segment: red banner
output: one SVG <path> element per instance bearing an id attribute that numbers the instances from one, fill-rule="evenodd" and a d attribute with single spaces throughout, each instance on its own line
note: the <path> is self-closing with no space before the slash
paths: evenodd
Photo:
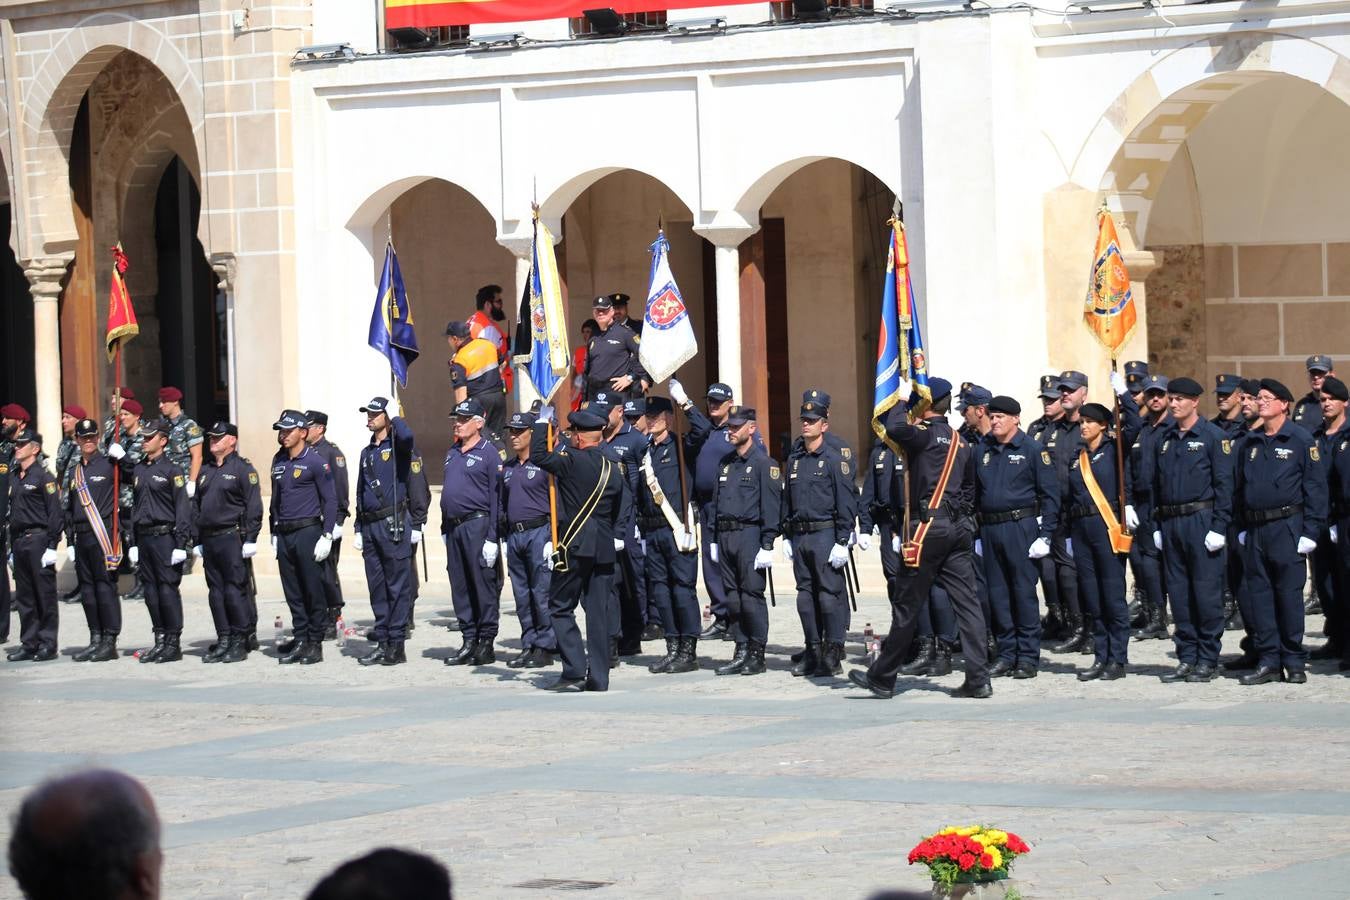
<path id="1" fill-rule="evenodd" d="M 112 273 L 106 334 L 106 343 L 109 362 L 113 362 L 117 350 L 122 343 L 138 334 L 139 330 L 130 294 L 125 284 L 124 275 L 128 267 L 128 261 L 119 242 L 112 250 L 114 261 L 114 268 Z"/>
<path id="2" fill-rule="evenodd" d="M 715 4 L 708 0 L 588 0 L 501 0 L 385 0 L 385 28 L 424 28 L 440 26 L 499 23 L 579 17 L 584 9 L 611 8 L 621 14 L 671 9 L 682 9 L 753 2 L 758 0 L 723 0 Z"/>

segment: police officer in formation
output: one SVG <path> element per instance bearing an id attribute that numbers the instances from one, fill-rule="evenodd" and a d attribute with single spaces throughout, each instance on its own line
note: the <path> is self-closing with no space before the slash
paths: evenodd
<path id="1" fill-rule="evenodd" d="M 328 463 L 333 476 L 334 489 L 337 501 L 337 519 L 332 532 L 333 546 L 323 565 L 323 585 L 327 610 L 326 639 L 336 638 L 336 623 L 342 612 L 344 601 L 337 567 L 340 555 L 343 526 L 351 514 L 349 500 L 350 492 L 349 477 L 345 455 L 340 448 L 327 439 L 328 416 L 324 411 L 310 409 L 305 412 L 307 427 L 307 443 Z"/>
<path id="2" fill-rule="evenodd" d="M 308 665 L 323 661 L 322 645 L 327 623 L 327 609 L 321 568 L 332 548 L 331 533 L 337 521 L 337 504 L 331 468 L 325 459 L 306 443 L 307 420 L 303 412 L 287 408 L 273 425 L 280 447 L 271 462 L 272 493 L 269 514 L 269 528 L 277 557 L 282 587 L 292 620 L 293 639 L 278 645 L 279 663 Z"/>
<path id="3" fill-rule="evenodd" d="M 103 662 L 117 659 L 117 640 L 122 628 L 122 613 L 117 594 L 116 575 L 122 549 L 113 543 L 113 512 L 118 500 L 114 490 L 116 463 L 99 450 L 100 427 L 93 419 L 83 418 L 76 422 L 73 430 L 77 454 L 69 469 L 70 487 L 65 498 L 65 522 L 69 557 L 76 567 L 77 587 L 90 633 L 90 643 L 73 655 L 74 662 Z"/>
<path id="4" fill-rule="evenodd" d="M 8 532 L 15 577 L 14 601 L 19 613 L 21 646 L 7 655 L 10 661 L 49 661 L 57 655 L 58 613 L 55 566 L 63 528 L 62 512 L 56 481 L 41 463 L 42 437 L 26 425 L 10 432 L 13 447 L 8 477 Z"/>
<path id="5" fill-rule="evenodd" d="M 521 635 L 521 653 L 506 663 L 511 669 L 551 667 L 558 646 L 549 609 L 549 597 L 551 580 L 552 528 L 549 475 L 530 459 L 530 447 L 536 416 L 529 412 L 514 413 L 506 426 L 511 454 L 502 466 L 499 536 L 505 548 L 506 569 L 511 583 Z"/>
<path id="6" fill-rule="evenodd" d="M 1333 535 L 1339 533 L 1336 520 L 1336 457 L 1350 432 L 1346 428 L 1346 410 L 1350 395 L 1344 382 L 1333 375 L 1324 379 L 1320 392 L 1323 422 L 1314 433 L 1322 466 L 1327 477 L 1329 494 L 1328 517 L 1317 538 L 1317 547 L 1311 556 L 1311 568 L 1314 583 L 1320 596 L 1325 622 L 1326 644 L 1309 657 L 1314 658 L 1344 660 L 1350 641 L 1349 624 L 1346 619 L 1350 598 L 1342 570 L 1342 554 Z"/>
<path id="7" fill-rule="evenodd" d="M 144 435 L 142 426 L 143 406 L 124 389 L 122 400 L 114 399 L 115 412 L 104 424 L 100 446 L 106 454 L 115 442 L 122 448 L 124 454 L 119 465 L 123 472 L 129 473 L 146 456 L 143 445 Z M 127 600 L 141 600 L 145 599 L 144 580 L 140 567 L 131 551 L 135 544 L 133 516 L 134 498 L 134 486 L 130 476 L 120 477 L 118 497 L 120 539 L 122 546 L 123 559 L 119 571 L 129 570 L 133 575 L 132 589 L 123 597 Z"/>
<path id="8" fill-rule="evenodd" d="M 1127 526 L 1138 536 L 1131 549 L 1131 561 L 1134 566 L 1136 584 L 1142 588 L 1144 620 L 1141 628 L 1133 634 L 1135 640 L 1167 640 L 1169 620 L 1166 591 L 1164 587 L 1161 551 L 1150 538 L 1155 529 L 1152 523 L 1142 519 L 1138 513 L 1142 509 L 1146 515 L 1148 510 L 1139 502 L 1126 506 L 1125 517 Z M 1142 400 L 1140 429 L 1128 452 L 1130 479 L 1135 494 L 1139 494 L 1145 461 L 1153 459 L 1163 435 L 1173 422 L 1168 399 L 1169 382 L 1166 376 L 1148 372 L 1146 365 L 1142 371 L 1137 400 Z"/>
<path id="9" fill-rule="evenodd" d="M 200 425 L 185 415 L 182 409 L 183 393 L 178 387 L 165 386 L 158 391 L 160 415 L 169 423 L 170 427 L 165 453 L 170 462 L 179 467 L 185 479 L 189 500 L 195 495 L 196 482 L 203 460 L 203 448 L 204 436 Z"/>
<path id="10" fill-rule="evenodd" d="M 612 296 L 601 296 L 593 301 L 593 317 L 600 330 L 591 338 L 583 374 L 587 400 L 594 400 L 599 392 L 613 392 L 622 397 L 641 395 L 651 386 L 649 377 L 639 360 L 639 338 L 629 327 L 616 320 L 616 313 Z"/>
<path id="11" fill-rule="evenodd" d="M 1329 433 L 1321 452 L 1328 467 L 1329 515 L 1328 539 L 1335 555 L 1333 587 L 1336 592 L 1336 626 L 1328 637 L 1333 649 L 1340 654 L 1339 671 L 1350 671 L 1350 588 L 1350 433 L 1346 424 L 1346 400 L 1350 398 L 1345 384 L 1338 379 L 1330 377 L 1323 382 L 1324 397 L 1329 396 L 1335 401 L 1329 405 L 1324 398 L 1323 410 L 1338 416 L 1338 427 Z"/>
<path id="12" fill-rule="evenodd" d="M 1290 416 L 1295 423 L 1310 433 L 1314 433 L 1323 420 L 1320 402 L 1323 384 L 1328 377 L 1335 377 L 1334 364 L 1330 356 L 1319 354 L 1308 357 L 1305 364 L 1310 388 L 1308 393 L 1299 398 L 1291 407 Z"/>
<path id="13" fill-rule="evenodd" d="M 1081 408 L 1086 401 L 1089 380 L 1084 373 L 1074 370 L 1062 371 L 1056 383 L 1060 396 L 1060 414 L 1047 427 L 1040 440 L 1055 462 L 1057 481 L 1062 492 L 1068 481 L 1067 476 L 1069 465 L 1077 454 Z M 1052 536 L 1050 557 L 1053 561 L 1057 591 L 1068 636 L 1066 640 L 1051 647 L 1052 651 L 1064 653 L 1085 651 L 1090 646 L 1089 633 L 1093 625 L 1084 617 L 1078 594 L 1078 580 L 1074 561 L 1067 548 L 1068 523 L 1060 520 L 1056 533 Z"/>
<path id="14" fill-rule="evenodd" d="M 622 529 L 615 537 L 616 569 L 612 593 L 611 623 L 614 628 L 611 663 L 616 666 L 620 657 L 632 656 L 641 652 L 641 638 L 644 631 L 647 606 L 645 555 L 637 528 L 636 503 L 641 486 L 640 463 L 647 446 L 646 435 L 626 422 L 623 415 L 625 404 L 614 391 L 598 391 L 588 407 L 606 417 L 603 450 L 618 467 L 623 479 L 624 489 Z M 630 402 L 641 403 L 645 415 L 645 401 L 638 399 Z"/>

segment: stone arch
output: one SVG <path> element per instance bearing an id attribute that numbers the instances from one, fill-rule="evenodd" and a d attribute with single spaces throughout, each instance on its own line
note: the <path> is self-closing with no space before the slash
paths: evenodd
<path id="1" fill-rule="evenodd" d="M 204 159 L 204 102 L 201 84 L 191 62 L 167 35 L 148 24 L 117 13 L 98 13 L 72 26 L 47 56 L 24 96 L 24 126 L 28 150 L 29 226 L 25 256 L 73 247 L 76 235 L 68 191 L 43 192 L 43 184 L 51 184 L 51 173 L 64 173 L 68 165 L 71 133 L 80 103 L 97 76 L 119 54 L 128 50 L 147 60 L 162 75 L 177 96 L 190 124 L 195 160 Z"/>
<path id="2" fill-rule="evenodd" d="M 693 211 L 701 208 L 698 199 L 690 196 L 672 183 L 671 179 L 664 178 L 640 166 L 628 165 L 610 165 L 591 169 L 566 179 L 546 194 L 546 198 L 540 205 L 540 216 L 551 219 L 561 218 L 568 208 L 588 189 L 607 176 L 624 171 L 633 171 L 653 179 L 667 188 L 683 203 L 686 210 Z"/>
<path id="3" fill-rule="evenodd" d="M 829 159 L 837 159 L 855 166 L 876 178 L 894 194 L 900 197 L 900 186 L 877 172 L 874 167 L 843 154 L 827 153 L 829 154 L 801 156 L 777 164 L 767 169 L 741 190 L 731 194 L 738 198 L 733 207 L 736 212 L 750 222 L 757 222 L 760 209 L 773 193 L 795 173 L 813 163 Z"/>

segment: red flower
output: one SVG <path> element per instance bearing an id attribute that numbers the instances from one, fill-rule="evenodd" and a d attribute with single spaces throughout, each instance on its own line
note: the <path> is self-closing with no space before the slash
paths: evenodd
<path id="1" fill-rule="evenodd" d="M 972 868 L 976 861 L 976 858 L 971 854 L 967 853 L 963 853 L 959 856 L 958 863 L 960 869 L 964 871 Z"/>
<path id="2" fill-rule="evenodd" d="M 991 869 L 993 868 L 993 858 L 988 852 L 981 854 L 980 863 L 984 868 Z"/>
<path id="3" fill-rule="evenodd" d="M 1029 852 L 1029 848 L 1019 836 L 1009 832 L 1007 840 L 1005 844 L 1006 848 L 1016 854 L 1021 854 Z"/>

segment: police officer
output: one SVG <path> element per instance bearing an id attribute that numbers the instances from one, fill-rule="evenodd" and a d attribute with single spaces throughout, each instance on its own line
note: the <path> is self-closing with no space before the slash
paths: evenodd
<path id="1" fill-rule="evenodd" d="M 74 661 L 110 661 L 117 658 L 116 645 L 123 621 L 117 595 L 116 572 L 121 553 L 113 541 L 113 511 L 117 502 L 114 487 L 115 463 L 99 451 L 99 425 L 93 419 L 83 418 L 76 422 L 73 432 L 78 454 L 69 469 L 70 488 L 66 496 L 65 517 L 69 557 L 74 564 L 80 594 L 91 637 L 90 644 L 73 656 Z"/>
<path id="2" fill-rule="evenodd" d="M 1306 683 L 1302 591 L 1306 576 L 1306 557 L 1314 551 L 1327 514 L 1327 481 L 1316 438 L 1287 418 L 1293 392 L 1276 379 L 1262 379 L 1257 397 L 1264 428 L 1246 436 L 1236 471 L 1236 513 L 1244 526 L 1237 539 L 1244 556 L 1244 573 L 1250 593 L 1249 605 L 1259 661 L 1257 669 L 1239 679 L 1243 685 L 1256 685 L 1282 680 L 1292 683 Z"/>
<path id="3" fill-rule="evenodd" d="M 895 694 L 895 680 L 914 633 L 916 617 L 935 580 L 941 583 L 951 597 L 958 620 L 967 677 L 954 696 L 984 698 L 992 696 L 987 663 L 986 623 L 974 591 L 973 526 L 968 514 L 974 500 L 974 486 L 968 464 L 971 450 L 944 419 L 951 406 L 952 385 L 945 379 L 930 377 L 928 382 L 933 403 L 921 421 L 911 424 L 908 419 L 911 386 L 902 380 L 900 401 L 887 417 L 886 434 L 908 452 L 911 468 L 909 505 L 914 512 L 915 534 L 901 539 L 919 543 L 916 564 L 902 566 L 891 628 L 874 663 L 865 671 L 850 671 L 850 681 L 885 699 Z"/>
<path id="4" fill-rule="evenodd" d="M 1312 434 L 1322 422 L 1320 399 L 1322 384 L 1328 376 L 1335 376 L 1334 365 L 1330 356 L 1321 354 L 1308 357 L 1306 363 L 1310 390 L 1294 404 L 1290 416 L 1294 422 Z"/>
<path id="5" fill-rule="evenodd" d="M 542 419 L 534 424 L 529 461 L 555 477 L 558 496 L 558 544 L 550 554 L 552 569 L 549 591 L 549 609 L 563 666 L 561 677 L 547 688 L 556 692 L 607 691 L 609 679 L 610 611 L 610 581 L 614 576 L 614 537 L 618 533 L 623 492 L 622 475 L 600 448 L 607 418 L 587 408 L 570 413 L 568 419 L 572 432 L 569 444 L 549 449 L 552 408 L 545 406 Z M 586 613 L 586 637 L 584 643 L 574 617 L 579 602 Z"/>
<path id="6" fill-rule="evenodd" d="M 1342 424 L 1327 443 L 1325 452 L 1330 455 L 1329 478 L 1329 506 L 1330 510 L 1328 536 L 1335 549 L 1335 587 L 1338 598 L 1350 598 L 1350 431 L 1345 427 L 1346 407 L 1343 401 L 1337 411 Z M 1340 599 L 1337 606 L 1340 623 L 1334 632 L 1341 635 L 1339 671 L 1350 671 L 1350 624 L 1345 617 L 1350 617 L 1350 599 Z M 1345 393 L 1345 384 L 1338 379 L 1328 377 L 1323 384 L 1323 393 L 1338 396 Z M 1324 404 L 1324 415 L 1328 407 Z M 1328 382 L 1334 382 L 1329 389 Z"/>
<path id="7" fill-rule="evenodd" d="M 195 540 L 186 479 L 180 467 L 165 454 L 173 426 L 166 418 L 158 418 L 142 428 L 145 457 L 131 472 L 134 490 L 132 519 L 136 543 L 133 550 L 145 580 L 146 602 L 155 632 L 155 645 L 139 657 L 141 662 L 167 663 L 182 660 L 181 639 L 183 616 L 180 587 L 183 565 Z M 108 456 L 121 461 L 125 471 L 127 463 L 122 446 L 115 444 L 109 446 Z"/>
<path id="8" fill-rule="evenodd" d="M 782 518 L 782 486 L 780 469 L 752 437 L 757 431 L 756 410 L 735 405 L 728 411 L 727 422 L 732 449 L 720 462 L 713 502 L 714 547 L 711 560 L 721 568 L 728 607 L 728 623 L 737 647 L 730 663 L 715 670 L 717 675 L 756 675 L 765 671 L 764 653 L 769 625 L 765 596 L 766 572 L 772 566 L 772 546 L 780 533 Z"/>
<path id="9" fill-rule="evenodd" d="M 463 643 L 458 652 L 444 661 L 448 665 L 485 665 L 496 661 L 494 643 L 499 627 L 498 529 L 502 459 L 497 449 L 483 437 L 484 408 L 476 399 L 468 399 L 457 405 L 452 415 L 455 441 L 446 453 L 441 498 L 441 533 L 447 549 L 447 565 L 454 608 L 461 627 Z"/>
<path id="10" fill-rule="evenodd" d="M 350 491 L 348 470 L 344 454 L 338 446 L 326 438 L 327 413 L 317 410 L 308 410 L 304 413 L 308 425 L 306 442 L 324 458 L 333 474 L 334 488 L 337 500 L 337 520 L 332 532 L 333 546 L 323 565 L 323 582 L 327 612 L 325 639 L 336 639 L 336 623 L 341 613 L 344 603 L 338 570 L 343 525 L 350 516 Z"/>
<path id="11" fill-rule="evenodd" d="M 277 646 L 280 663 L 309 665 L 323 661 L 322 643 L 326 626 L 326 605 L 322 579 L 322 564 L 332 550 L 331 532 L 338 516 L 332 469 L 321 455 L 306 443 L 307 419 L 302 411 L 287 408 L 272 425 L 278 436 L 279 449 L 271 461 L 272 493 L 269 512 L 269 529 L 272 535 L 283 590 L 292 619 L 293 639 Z"/>
<path id="12" fill-rule="evenodd" d="M 365 414 L 371 440 L 361 451 L 356 491 L 355 549 L 362 554 L 375 624 L 371 632 L 377 647 L 359 660 L 361 665 L 397 665 L 406 662 L 405 646 L 411 614 L 415 543 L 420 543 L 422 525 L 413 520 L 411 507 L 415 436 L 402 416 L 389 416 L 389 399 L 376 396 L 358 410 Z M 425 522 L 425 508 L 420 511 Z"/>
<path id="13" fill-rule="evenodd" d="M 1149 541 L 1133 541 L 1129 557 L 1130 570 L 1134 573 L 1133 593 L 1128 606 L 1131 619 L 1131 628 L 1143 628 L 1148 622 L 1148 606 L 1137 561 L 1142 546 Z M 1144 404 L 1143 390 L 1149 371 L 1147 363 L 1140 360 L 1126 361 L 1123 368 L 1127 389 L 1142 415 Z M 1130 450 L 1127 446 L 1126 463 L 1128 469 L 1132 466 Z"/>
<path id="14" fill-rule="evenodd" d="M 0 560 L 9 559 L 8 518 L 9 476 L 14 454 L 13 437 L 17 429 L 4 414 L 5 409 L 0 407 Z M 0 565 L 0 643 L 8 643 L 11 623 L 11 611 L 12 599 L 8 565 Z"/>
<path id="15" fill-rule="evenodd" d="M 1242 652 L 1237 659 L 1226 661 L 1222 667 L 1229 671 L 1255 670 L 1259 661 L 1257 646 L 1252 624 L 1249 583 L 1244 574 L 1244 561 L 1245 553 L 1237 540 L 1237 534 L 1242 531 L 1241 522 L 1234 524 L 1230 522 L 1229 533 L 1233 535 L 1228 547 L 1226 571 L 1230 584 L 1235 586 L 1235 598 L 1240 614 L 1235 617 L 1245 632 L 1238 644 Z M 1263 430 L 1263 422 L 1259 412 L 1257 398 L 1261 388 L 1259 379 L 1243 379 L 1241 386 L 1241 406 L 1246 428 L 1232 443 L 1232 455 L 1235 461 L 1241 459 L 1246 450 L 1247 438 Z"/>
<path id="16" fill-rule="evenodd" d="M 630 296 L 623 293 L 614 293 L 607 296 L 614 307 L 616 323 L 624 325 L 640 339 L 643 326 L 643 318 L 632 319 L 629 315 Z"/>
<path id="17" fill-rule="evenodd" d="M 974 548 L 985 573 L 990 599 L 990 611 L 997 640 L 998 660 L 988 673 L 992 678 L 1010 675 L 1018 679 L 1036 678 L 1040 662 L 1040 620 L 1036 592 L 1037 566 L 1034 561 L 1050 555 L 1050 540 L 1059 527 L 1060 487 L 1050 452 L 1036 444 L 1020 428 L 1021 405 L 1012 397 L 998 396 L 987 402 L 990 433 L 979 438 L 972 451 L 979 455 L 975 467 L 976 506 L 981 535 Z"/>
<path id="18" fill-rule="evenodd" d="M 787 482 L 782 501 L 783 555 L 792 562 L 797 588 L 797 609 L 803 630 L 805 653 L 791 671 L 794 676 L 827 676 L 841 674 L 848 615 L 845 579 L 857 507 L 852 463 L 825 440 L 828 433 L 828 407 L 808 398 L 798 411 L 802 439 L 795 444 L 787 462 Z"/>
<path id="19" fill-rule="evenodd" d="M 647 588 L 650 600 L 658 611 L 659 626 L 665 638 L 667 653 L 648 668 L 652 673 L 681 673 L 698 670 L 697 645 L 701 624 L 696 592 L 698 556 L 697 540 L 687 527 L 688 487 L 694 478 L 672 428 L 673 404 L 665 397 L 651 397 L 646 401 L 645 420 L 649 443 L 640 465 L 641 486 L 638 492 L 637 516 L 645 547 Z"/>
<path id="20" fill-rule="evenodd" d="M 1152 453 L 1144 457 L 1140 489 L 1148 491 L 1140 518 L 1152 524 L 1154 545 L 1161 552 L 1166 589 L 1176 625 L 1174 637 L 1178 664 L 1174 670 L 1159 677 L 1164 682 L 1207 682 L 1215 678 L 1223 627 L 1222 590 L 1227 525 L 1231 517 L 1233 493 L 1232 442 L 1214 425 L 1198 415 L 1198 403 L 1204 389 L 1193 379 L 1182 377 L 1168 382 L 1168 403 L 1174 421 L 1163 431 Z"/>
<path id="21" fill-rule="evenodd" d="M 650 379 L 639 360 L 638 337 L 628 327 L 617 322 L 612 298 L 608 296 L 597 297 L 593 304 L 593 316 L 600 330 L 593 337 L 588 348 L 584 373 L 587 400 L 593 400 L 600 391 L 613 391 L 622 397 L 643 394 L 650 386 Z"/>
<path id="22" fill-rule="evenodd" d="M 62 438 L 57 450 L 55 461 L 55 472 L 63 510 L 67 508 L 67 496 L 75 463 L 80 456 L 74 432 L 75 425 L 86 416 L 85 409 L 77 405 L 66 405 L 62 412 Z M 78 580 L 73 588 L 61 598 L 64 602 L 75 602 L 81 598 L 81 589 Z M 73 547 L 73 541 L 68 546 Z"/>
<path id="23" fill-rule="evenodd" d="M 179 388 L 171 386 L 161 387 L 158 393 L 160 414 L 170 423 L 171 428 L 165 453 L 169 460 L 180 468 L 186 480 L 189 500 L 195 495 L 197 478 L 203 461 L 203 447 L 204 437 L 201 427 L 183 413 L 182 406 L 183 394 Z"/>
<path id="24" fill-rule="evenodd" d="M 1054 461 L 1060 491 L 1066 490 L 1068 468 L 1078 450 L 1080 408 L 1086 401 L 1088 378 L 1082 372 L 1070 370 L 1061 373 L 1056 386 L 1059 390 L 1062 415 L 1049 426 L 1040 440 Z M 1078 596 L 1076 570 L 1073 558 L 1067 553 L 1068 525 L 1062 521 L 1051 542 L 1051 557 L 1054 561 L 1058 594 L 1070 633 L 1067 639 L 1049 648 L 1058 653 L 1091 652 L 1090 623 L 1084 618 Z"/>
<path id="25" fill-rule="evenodd" d="M 206 432 L 210 453 L 200 472 L 193 502 L 199 542 L 193 554 L 203 559 L 210 608 L 217 635 L 217 644 L 202 658 L 205 663 L 244 661 L 256 642 L 256 619 L 250 612 L 250 560 L 257 554 L 257 541 L 262 522 L 262 507 L 258 473 L 251 463 L 237 453 L 238 431 L 234 424 L 219 420 Z"/>
<path id="26" fill-rule="evenodd" d="M 407 616 L 406 634 L 409 639 L 415 630 L 415 606 L 420 594 L 420 580 L 417 562 L 417 553 L 420 546 L 424 566 L 426 559 L 426 548 L 422 543 L 425 534 L 431 506 L 431 493 L 423 458 L 415 444 L 411 450 L 408 486 L 410 537 L 412 552 L 409 558 L 410 572 L 410 599 Z M 457 620 L 454 625 L 458 627 Z"/>
<path id="27" fill-rule="evenodd" d="M 521 630 L 521 653 L 506 664 L 511 668 L 540 668 L 552 665 L 557 646 L 548 605 L 550 579 L 551 527 L 549 475 L 530 460 L 530 445 L 536 417 L 533 413 L 514 413 L 507 425 L 508 440 L 512 453 L 502 468 L 499 537 L 505 546 L 506 568 L 511 582 L 517 616 Z"/>
<path id="28" fill-rule="evenodd" d="M 496 438 L 504 428 L 506 417 L 506 396 L 497 344 L 483 337 L 472 338 L 470 326 L 466 322 L 452 321 L 446 325 L 445 335 L 453 356 L 449 367 L 454 400 L 456 404 L 472 399 L 484 409 L 483 416 L 489 436 Z"/>
<path id="29" fill-rule="evenodd" d="M 145 585 L 140 566 L 131 550 L 135 545 L 133 517 L 134 497 L 134 485 L 129 473 L 145 458 L 143 442 L 145 436 L 142 425 L 143 408 L 138 400 L 124 396 L 116 413 L 117 423 L 105 422 L 101 444 L 105 454 L 115 442 L 123 449 L 124 455 L 119 464 L 123 474 L 120 478 L 118 503 L 120 535 L 123 552 L 123 568 L 129 567 L 133 575 L 133 587 L 122 599 L 129 600 L 145 600 Z"/>
<path id="30" fill-rule="evenodd" d="M 1068 617 L 1060 598 L 1054 560 L 1051 555 L 1037 561 L 1041 590 L 1046 602 L 1047 612 L 1042 621 L 1042 634 L 1044 639 L 1060 640 L 1068 636 L 1067 625 Z M 1058 387 L 1058 374 L 1042 375 L 1039 382 L 1039 396 L 1042 406 L 1042 415 L 1033 420 L 1026 428 L 1026 434 L 1039 443 L 1044 443 L 1043 439 L 1053 422 L 1063 416 Z"/>
<path id="31" fill-rule="evenodd" d="M 963 438 L 974 447 L 991 429 L 989 404 L 993 398 L 993 394 L 987 388 L 971 382 L 963 382 L 958 396 L 957 411 L 963 416 L 963 424 L 959 429 Z"/>
<path id="32" fill-rule="evenodd" d="M 1317 538 L 1317 548 L 1311 556 L 1311 568 L 1325 617 L 1324 633 L 1327 638 L 1326 644 L 1309 654 L 1312 659 L 1342 659 L 1350 645 L 1350 624 L 1347 620 L 1350 597 L 1340 571 L 1336 543 L 1330 532 L 1336 524 L 1335 513 L 1329 509 L 1328 518 Z M 1315 435 L 1321 463 L 1330 485 L 1334 478 L 1334 464 L 1338 445 L 1348 436 L 1346 410 L 1350 395 L 1344 382 L 1334 376 L 1327 376 L 1321 387 L 1321 408 L 1324 418 Z M 1334 494 L 1330 504 L 1334 506 Z"/>
<path id="33" fill-rule="evenodd" d="M 55 566 L 58 559 L 56 549 L 62 537 L 62 512 L 55 478 L 41 465 L 42 437 L 30 428 L 22 427 L 12 433 L 14 448 L 9 477 L 8 528 L 15 575 L 14 600 L 19 612 L 21 647 L 7 655 L 10 661 L 49 661 L 57 656 L 58 624 Z"/>
<path id="34" fill-rule="evenodd" d="M 649 586 L 651 578 L 644 578 L 642 594 L 647 599 L 643 617 L 645 624 L 641 636 L 642 641 L 658 640 L 664 637 L 663 614 L 656 604 Z M 647 401 L 644 397 L 626 399 L 623 405 L 623 415 L 625 423 L 634 431 L 639 433 L 645 438 L 649 437 L 648 422 L 646 415 Z M 639 549 L 644 559 L 646 555 L 646 543 L 639 534 Z M 643 479 L 640 474 L 637 479 L 641 489 Z M 641 449 L 645 454 L 646 448 L 645 442 Z"/>
<path id="35" fill-rule="evenodd" d="M 615 535 L 616 565 L 611 623 L 617 625 L 611 663 L 617 664 L 619 656 L 631 656 L 641 652 L 641 638 L 644 631 L 647 606 L 645 560 L 640 536 L 637 531 L 635 506 L 641 487 L 640 463 L 647 446 L 646 435 L 628 425 L 623 416 L 624 404 L 619 396 L 610 391 L 598 391 L 589 407 L 607 416 L 603 448 L 611 460 L 619 464 L 626 491 L 623 507 L 626 519 L 621 532 Z M 640 406 L 645 416 L 645 401 L 640 397 L 629 402 Z"/>
<path id="36" fill-rule="evenodd" d="M 1242 414 L 1242 378 L 1235 374 L 1218 374 L 1216 378 L 1215 395 L 1219 413 L 1210 420 L 1231 440 L 1235 441 L 1248 429 Z M 1238 575 L 1240 571 L 1239 552 L 1234 550 L 1226 554 L 1224 597 L 1225 629 L 1236 627 L 1239 612 L 1236 600 Z M 1229 548 L 1233 548 L 1241 524 L 1235 520 L 1230 522 L 1226 537 Z"/>
<path id="37" fill-rule="evenodd" d="M 1133 542 L 1130 559 L 1134 567 L 1136 583 L 1143 591 L 1145 620 L 1141 628 L 1133 633 L 1134 640 L 1164 640 L 1169 637 L 1168 628 L 1167 597 L 1164 585 L 1161 553 L 1151 539 L 1156 524 L 1141 519 L 1139 513 L 1146 510 L 1146 504 L 1136 503 L 1126 508 L 1125 515 L 1126 525 L 1141 538 Z M 1146 460 L 1151 460 L 1165 432 L 1173 423 L 1168 400 L 1169 380 L 1164 374 L 1151 373 L 1144 377 L 1141 391 L 1143 419 L 1139 433 L 1129 450 L 1130 483 L 1135 486 L 1136 496 L 1145 493 L 1140 487 L 1145 475 Z"/>
<path id="38" fill-rule="evenodd" d="M 903 486 L 904 458 L 898 454 L 883 440 L 876 439 L 869 453 L 858 510 L 859 534 L 876 532 L 888 598 L 894 599 L 900 559 L 899 554 L 892 546 L 892 538 L 899 529 L 895 511 L 900 507 Z"/>

